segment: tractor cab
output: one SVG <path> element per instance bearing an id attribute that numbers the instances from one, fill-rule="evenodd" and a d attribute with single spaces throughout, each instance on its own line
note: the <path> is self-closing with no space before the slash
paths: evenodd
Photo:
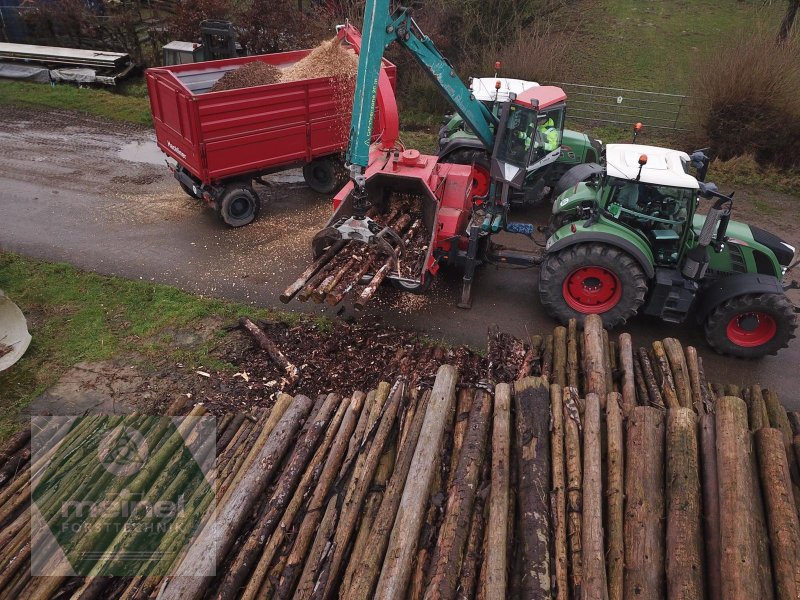
<path id="1" fill-rule="evenodd" d="M 521 189 L 527 175 L 558 160 L 561 152 L 561 143 L 563 135 L 566 94 L 559 88 L 550 86 L 539 86 L 528 89 L 519 95 L 509 94 L 509 101 L 503 104 L 499 119 L 491 169 L 492 177 L 517 189 Z"/>
<path id="2" fill-rule="evenodd" d="M 605 208 L 616 220 L 635 230 L 647 239 L 652 250 L 656 264 L 667 266 L 677 264 L 681 255 L 681 248 L 693 216 L 699 187 L 697 180 L 687 172 L 690 157 L 682 152 L 655 147 L 629 144 L 610 144 L 606 151 L 606 191 Z"/>

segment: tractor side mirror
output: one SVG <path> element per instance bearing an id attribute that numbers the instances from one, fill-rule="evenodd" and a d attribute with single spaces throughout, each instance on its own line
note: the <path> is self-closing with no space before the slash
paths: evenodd
<path id="1" fill-rule="evenodd" d="M 705 199 L 709 199 L 714 198 L 718 191 L 717 185 L 711 182 L 706 183 L 702 181 L 699 181 L 699 195 Z"/>

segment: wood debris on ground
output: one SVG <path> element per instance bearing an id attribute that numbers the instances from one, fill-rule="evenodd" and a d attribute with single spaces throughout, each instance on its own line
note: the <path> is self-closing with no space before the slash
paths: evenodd
<path id="1" fill-rule="evenodd" d="M 798 598 L 800 560 L 798 461 L 800 454 L 800 413 L 788 413 L 772 391 L 756 386 L 708 384 L 698 352 L 670 338 L 641 349 L 624 333 L 616 340 L 603 330 L 599 317 L 589 316 L 582 331 L 575 322 L 522 342 L 492 330 L 486 359 L 463 367 L 417 361 L 405 373 L 353 392 L 281 395 L 271 408 L 220 416 L 217 442 L 216 577 L 29 577 L 30 431 L 23 428 L 0 452 L 0 583 L 10 597 L 50 597 L 55 591 L 72 598 L 345 598 L 349 599 L 440 598 Z M 284 378 L 295 365 L 286 347 L 245 325 Z M 203 414 L 207 408 L 184 400 L 173 405 L 169 414 Z M 207 549 L 199 543 L 182 550 L 187 557 L 201 556 Z"/>

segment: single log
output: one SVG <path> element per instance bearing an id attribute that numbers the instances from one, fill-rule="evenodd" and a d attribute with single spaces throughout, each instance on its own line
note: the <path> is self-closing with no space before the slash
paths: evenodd
<path id="1" fill-rule="evenodd" d="M 569 573 L 566 506 L 566 464 L 564 440 L 565 436 L 564 411 L 563 400 L 564 392 L 560 386 L 554 384 L 550 386 L 550 402 L 552 427 L 551 434 L 551 462 L 553 521 L 553 546 L 554 582 L 555 588 L 554 599 L 559 600 L 569 600 Z"/>
<path id="2" fill-rule="evenodd" d="M 697 351 L 692 345 L 685 348 L 685 356 L 694 408 L 698 415 L 704 414 L 707 410 L 708 391 L 704 390 L 701 381 L 699 363 Z"/>
<path id="3" fill-rule="evenodd" d="M 550 499 L 542 490 L 550 490 L 550 390 L 544 378 L 526 378 L 515 383 L 513 396 L 516 416 L 515 448 L 517 471 L 516 497 L 518 509 L 516 521 L 517 542 L 516 549 L 522 571 L 519 594 L 523 598 L 551 598 L 551 586 L 549 541 L 551 537 L 550 524 Z M 566 329 L 561 327 L 562 333 L 554 335 L 554 348 L 558 346 L 559 338 L 565 350 Z M 557 369 L 553 373 L 558 380 Z"/>
<path id="4" fill-rule="evenodd" d="M 765 502 L 773 569 L 778 600 L 784 600 L 800 598 L 800 525 L 794 503 L 788 463 L 786 457 L 783 435 L 780 430 L 772 428 L 763 428 L 754 433 L 760 468 L 760 475 Z"/>
<path id="5" fill-rule="evenodd" d="M 288 386 L 292 386 L 296 382 L 299 377 L 299 370 L 294 364 L 290 362 L 269 337 L 254 323 L 246 317 L 241 317 L 240 323 L 254 338 L 257 342 L 260 348 L 266 351 L 274 363 L 285 371 L 286 375 L 286 382 Z"/>
<path id="6" fill-rule="evenodd" d="M 572 598 L 577 599 L 582 598 L 583 570 L 582 563 L 582 529 L 583 511 L 582 490 L 583 486 L 581 440 L 581 419 L 578 407 L 578 392 L 576 388 L 568 387 L 563 390 L 563 402 L 565 441 L 565 450 L 567 485 L 567 531 L 569 550 L 569 557 L 570 588 Z"/>
<path id="7" fill-rule="evenodd" d="M 21 429 L 8 440 L 0 450 L 0 467 L 4 466 L 9 460 L 27 445 L 28 445 L 31 438 L 31 427 L 26 426 Z"/>
<path id="8" fill-rule="evenodd" d="M 471 388 L 462 388 L 458 394 L 458 399 L 453 436 L 453 447 L 451 455 L 450 472 L 452 475 L 456 472 L 461 453 L 461 450 L 470 421 L 470 415 L 472 411 L 472 407 L 475 394 L 475 390 Z"/>
<path id="9" fill-rule="evenodd" d="M 725 396 L 725 389 L 723 385 L 716 383 L 711 383 L 710 385 L 713 394 L 717 400 Z"/>
<path id="10" fill-rule="evenodd" d="M 308 420 L 286 465 L 276 484 L 276 488 L 271 497 L 266 512 L 255 526 L 233 562 L 229 567 L 217 592 L 217 600 L 228 600 L 236 596 L 253 569 L 262 549 L 274 532 L 301 478 L 306 466 L 312 457 L 340 399 L 339 395 L 331 394 L 325 398 L 313 419 Z"/>
<path id="11" fill-rule="evenodd" d="M 789 412 L 788 417 L 793 436 L 800 435 L 800 413 L 796 412 Z"/>
<path id="12" fill-rule="evenodd" d="M 27 447 L 22 449 L 5 462 L 0 470 L 0 487 L 5 485 L 9 481 L 13 479 L 17 474 L 23 471 L 30 460 L 31 456 L 31 448 Z"/>
<path id="13" fill-rule="evenodd" d="M 548 335 L 543 339 L 542 346 L 542 357 L 541 376 L 549 381 L 552 378 L 554 342 L 553 335 Z"/>
<path id="14" fill-rule="evenodd" d="M 665 402 L 667 408 L 677 408 L 681 406 L 675 387 L 675 384 L 665 349 L 662 341 L 654 341 L 652 345 L 655 358 L 661 377 L 661 389 Z"/>
<path id="15" fill-rule="evenodd" d="M 709 600 L 718 600 L 722 598 L 721 592 L 720 563 L 721 558 L 719 488 L 717 469 L 716 432 L 715 417 L 714 413 L 705 413 L 700 418 L 700 427 L 703 509 L 703 523 L 705 556 L 705 576 Z"/>
<path id="16" fill-rule="evenodd" d="M 594 392 L 587 393 L 584 418 L 583 493 L 583 554 L 582 558 L 583 578 L 582 599 L 587 600 L 605 600 L 609 599 L 606 571 L 605 552 L 603 540 L 603 504 L 601 450 L 601 408 L 598 394 Z M 585 336 L 586 346 L 588 349 L 592 343 L 590 336 Z M 597 335 L 602 341 L 602 331 Z"/>
<path id="17" fill-rule="evenodd" d="M 626 415 L 637 405 L 636 396 L 636 376 L 635 372 L 632 342 L 632 337 L 628 333 L 624 333 L 619 336 L 619 362 L 622 375 L 622 382 L 621 389 L 623 414 Z"/>
<path id="18" fill-rule="evenodd" d="M 559 326 L 554 329 L 553 336 L 553 382 L 563 388 L 567 383 L 566 375 L 567 365 L 567 328 Z"/>
<path id="19" fill-rule="evenodd" d="M 577 320 L 573 318 L 568 321 L 567 334 L 567 385 L 577 390 L 579 387 L 579 372 L 578 349 Z"/>
<path id="20" fill-rule="evenodd" d="M 332 496 L 328 501 L 307 556 L 302 566 L 302 572 L 296 589 L 291 596 L 282 596 L 279 587 L 276 591 L 276 598 L 291 598 L 295 600 L 309 600 L 317 589 L 321 587 L 317 582 L 317 575 L 319 574 L 327 553 L 330 549 L 330 539 L 334 535 L 336 526 L 336 518 L 338 514 L 336 496 Z"/>
<path id="21" fill-rule="evenodd" d="M 508 509 L 509 505 L 509 469 L 511 457 L 511 426 L 510 419 L 511 387 L 506 384 L 498 384 L 495 389 L 495 401 L 492 436 L 492 449 L 491 488 L 489 502 L 489 513 L 486 531 L 485 556 L 486 577 L 483 592 L 485 600 L 505 600 L 507 587 L 507 545 L 509 521 Z"/>
<path id="22" fill-rule="evenodd" d="M 541 357 L 541 336 L 536 335 L 531 337 L 531 342 L 516 377 L 517 380 L 534 374 L 541 371 L 540 365 Z"/>
<path id="23" fill-rule="evenodd" d="M 717 397 L 715 395 L 712 391 L 711 387 L 707 381 L 703 365 L 703 361 L 702 357 L 698 356 L 697 361 L 701 387 L 703 393 L 704 401 L 706 405 L 706 412 L 713 412 L 713 408 Z"/>
<path id="24" fill-rule="evenodd" d="M 636 387 L 636 395 L 637 405 L 650 405 L 648 388 L 638 355 L 634 353 L 633 358 L 634 380 Z"/>
<path id="25" fill-rule="evenodd" d="M 349 589 L 341 592 L 340 597 L 344 599 L 366 600 L 372 597 L 372 590 L 377 580 L 391 531 L 402 496 L 407 477 L 425 419 L 430 393 L 425 393 L 421 399 L 408 433 L 407 441 L 400 446 L 396 464 L 371 530 L 366 546 L 370 551 L 362 554 L 355 569 Z M 484 393 L 479 390 L 478 395 Z"/>
<path id="26" fill-rule="evenodd" d="M 606 389 L 606 393 L 611 393 L 614 389 L 614 367 L 613 365 L 615 358 L 611 358 L 614 356 L 615 352 L 614 344 L 610 342 L 607 330 L 603 329 L 602 333 L 603 337 L 603 349 Z"/>
<path id="27" fill-rule="evenodd" d="M 723 397 L 716 402 L 717 472 L 719 482 L 721 565 L 721 597 L 727 600 L 747 600 L 761 598 L 754 522 L 750 515 L 756 510 L 750 458 L 752 451 L 745 404 L 741 399 L 733 397 Z"/>
<path id="28" fill-rule="evenodd" d="M 239 487 L 231 496 L 225 505 L 217 508 L 214 521 L 215 525 L 208 534 L 204 533 L 188 551 L 182 563 L 188 567 L 188 572 L 198 572 L 199 566 L 205 565 L 216 556 L 218 566 L 230 550 L 238 533 L 257 500 L 263 493 L 300 426 L 312 408 L 312 401 L 304 396 L 296 396 L 291 406 L 287 409 L 274 429 L 255 461 L 244 476 Z M 207 583 L 207 577 L 177 576 L 165 582 L 160 595 L 161 599 L 196 600 L 204 593 Z"/>
<path id="29" fill-rule="evenodd" d="M 733 384 L 729 383 L 724 385 L 723 389 L 725 396 L 736 397 L 742 399 L 742 395 L 740 386 Z"/>
<path id="30" fill-rule="evenodd" d="M 315 261 L 280 295 L 280 299 L 282 303 L 287 303 L 307 284 L 308 280 L 327 264 L 332 258 L 342 250 L 347 242 L 346 240 L 340 240 L 335 242 Z"/>
<path id="31" fill-rule="evenodd" d="M 665 513 L 664 488 L 664 413 L 655 407 L 636 407 L 629 416 L 627 426 L 625 486 L 626 498 L 624 539 L 626 568 L 624 587 L 625 597 L 644 600 L 665 598 L 664 551 L 664 527 Z"/>
<path id="32" fill-rule="evenodd" d="M 469 429 L 465 437 L 450 491 L 444 517 L 431 561 L 432 569 L 431 580 L 424 597 L 427 600 L 450 600 L 455 597 L 465 546 L 468 538 L 473 506 L 479 478 L 485 453 L 486 441 L 491 412 L 491 397 L 484 393 L 476 395 L 469 418 Z"/>
<path id="33" fill-rule="evenodd" d="M 623 600 L 624 562 L 624 447 L 622 398 L 619 393 L 613 392 L 608 394 L 606 407 L 607 449 L 606 456 L 607 480 L 606 503 L 607 540 L 606 548 L 609 600 Z"/>
<path id="34" fill-rule="evenodd" d="M 485 529 L 486 515 L 485 516 L 486 502 L 489 493 L 488 476 L 490 468 L 489 461 L 485 461 L 481 480 L 487 479 L 487 484 L 477 493 L 470 526 L 470 531 L 459 581 L 457 600 L 472 600 L 476 594 L 476 587 L 479 577 L 481 553 Z"/>
<path id="35" fill-rule="evenodd" d="M 458 377 L 457 369 L 448 365 L 443 365 L 439 368 L 434 384 L 419 441 L 413 458 L 408 477 L 389 542 L 386 558 L 376 589 L 375 598 L 387 600 L 404 596 L 412 567 L 412 559 L 415 553 L 430 486 L 438 461 L 438 453 L 442 440 L 447 420 L 454 408 L 455 396 L 455 388 Z"/>
<path id="36" fill-rule="evenodd" d="M 333 540 L 332 553 L 328 570 L 328 580 L 322 584 L 327 588 L 322 597 L 331 598 L 334 587 L 338 585 L 350 542 L 360 519 L 362 507 L 379 462 L 389 442 L 405 392 L 406 384 L 405 379 L 399 379 L 395 384 L 384 406 L 380 422 L 376 421 L 374 435 L 362 467 L 356 470 L 343 496 L 339 519 Z"/>
<path id="37" fill-rule="evenodd" d="M 656 407 L 661 408 L 665 408 L 664 400 L 659 388 L 654 372 L 652 364 L 645 348 L 639 348 L 638 353 L 639 362 L 648 392 L 649 404 Z"/>
<path id="38" fill-rule="evenodd" d="M 760 385 L 755 385 L 750 388 L 750 401 L 748 404 L 748 412 L 749 426 L 750 430 L 754 432 L 764 427 L 770 427 L 769 416 Z"/>
<path id="39" fill-rule="evenodd" d="M 354 306 L 356 310 L 363 310 L 368 302 L 370 301 L 389 272 L 393 263 L 392 259 L 388 259 L 377 271 L 368 285 L 364 289 L 355 303 Z"/>
<path id="40" fill-rule="evenodd" d="M 783 435 L 786 455 L 791 479 L 794 500 L 797 512 L 800 514 L 800 465 L 794 452 L 792 444 L 793 440 L 793 433 L 786 410 L 780 402 L 777 395 L 773 390 L 767 389 L 762 394 L 764 398 L 769 418 L 769 424 L 773 427 L 779 429 Z"/>
<path id="41" fill-rule="evenodd" d="M 584 324 L 584 371 L 586 375 L 586 391 L 587 395 L 591 393 L 597 394 L 601 409 L 605 409 L 605 398 L 607 390 L 605 363 L 605 350 L 602 319 L 599 315 L 587 315 Z"/>
<path id="42" fill-rule="evenodd" d="M 704 591 L 704 575 L 701 484 L 700 479 L 696 416 L 692 408 L 669 409 L 667 416 L 666 445 L 667 518 L 666 553 L 667 598 L 681 600 L 685 598 L 702 598 Z"/>
<path id="43" fill-rule="evenodd" d="M 679 341 L 674 338 L 667 338 L 663 340 L 663 347 L 666 354 L 672 375 L 678 400 L 681 406 L 688 408 L 692 406 L 693 402 L 693 397 L 690 376 L 684 353 L 683 348 Z"/>

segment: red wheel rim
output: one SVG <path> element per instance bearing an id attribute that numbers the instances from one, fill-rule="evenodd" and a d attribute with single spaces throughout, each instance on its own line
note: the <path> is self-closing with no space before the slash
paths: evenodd
<path id="1" fill-rule="evenodd" d="M 737 314 L 729 321 L 726 332 L 728 339 L 733 343 L 742 347 L 756 347 L 767 343 L 774 337 L 777 331 L 777 325 L 773 317 L 767 313 L 754 311 Z"/>
<path id="2" fill-rule="evenodd" d="M 567 304 L 573 309 L 582 314 L 599 314 L 608 311 L 618 303 L 622 294 L 622 286 L 616 274 L 609 270 L 598 266 L 580 267 L 572 272 L 565 280 L 563 284 L 563 296 Z"/>
<path id="3" fill-rule="evenodd" d="M 473 165 L 472 180 L 471 190 L 473 197 L 483 197 L 487 195 L 489 191 L 490 181 L 490 175 L 488 170 L 482 166 L 478 165 Z"/>

